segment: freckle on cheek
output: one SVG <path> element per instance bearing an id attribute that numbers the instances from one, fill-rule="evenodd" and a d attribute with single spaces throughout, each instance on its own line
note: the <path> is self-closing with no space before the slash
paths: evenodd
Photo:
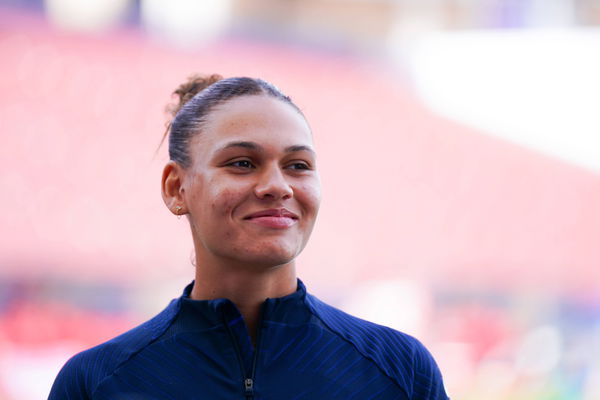
<path id="1" fill-rule="evenodd" d="M 232 195 L 231 194 L 226 192 L 219 195 L 220 200 L 219 201 L 219 202 L 214 204 L 213 207 L 217 207 L 218 206 L 222 209 L 224 214 L 228 214 L 234 208 L 236 196 Z"/>

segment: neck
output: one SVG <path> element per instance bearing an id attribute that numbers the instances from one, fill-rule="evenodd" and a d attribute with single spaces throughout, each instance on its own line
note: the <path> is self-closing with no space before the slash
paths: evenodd
<path id="1" fill-rule="evenodd" d="M 251 268 L 247 265 L 242 265 L 231 263 L 206 263 L 197 259 L 195 281 L 190 297 L 195 300 L 210 300 L 220 298 L 226 298 L 232 301 L 239 310 L 245 322 L 250 336 L 254 343 L 255 340 L 261 305 L 268 298 L 282 297 L 292 293 L 297 289 L 296 275 L 294 261 L 283 265 L 266 268 Z"/>

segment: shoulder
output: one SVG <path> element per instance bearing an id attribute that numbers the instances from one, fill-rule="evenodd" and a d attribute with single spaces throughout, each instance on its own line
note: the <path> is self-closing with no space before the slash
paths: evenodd
<path id="1" fill-rule="evenodd" d="M 447 399 L 443 386 L 441 374 L 437 365 L 431 354 L 419 340 L 405 333 L 355 317 L 325 303 L 314 296 L 307 294 L 306 300 L 313 312 L 326 327 L 345 340 L 351 343 L 363 357 L 370 359 L 387 375 L 406 391 L 411 399 Z"/>
<path id="2" fill-rule="evenodd" d="M 166 309 L 151 319 L 136 327 L 106 342 L 74 355 L 62 368 L 53 384 L 50 394 L 49 400 L 70 398 L 83 399 L 91 398 L 97 386 L 134 355 L 159 338 L 169 326 L 176 315 L 179 308 L 179 300 L 173 300 Z"/>

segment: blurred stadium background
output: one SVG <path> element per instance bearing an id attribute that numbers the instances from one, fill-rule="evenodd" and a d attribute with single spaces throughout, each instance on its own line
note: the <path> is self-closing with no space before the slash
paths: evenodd
<path id="1" fill-rule="evenodd" d="M 160 169 L 167 159 L 165 146 L 157 150 L 167 120 L 163 110 L 173 89 L 192 72 L 256 76 L 275 82 L 303 108 L 314 129 L 325 197 L 313 238 L 299 262 L 299 273 L 312 292 L 349 312 L 416 335 L 426 343 L 438 360 L 452 399 L 600 399 L 600 0 L 129 0 L 5 0 L 0 3 L 0 209 L 0 400 L 44 399 L 59 368 L 74 353 L 124 331 L 160 311 L 192 278 L 192 246 L 185 219 L 177 220 L 164 208 L 159 192 Z"/>

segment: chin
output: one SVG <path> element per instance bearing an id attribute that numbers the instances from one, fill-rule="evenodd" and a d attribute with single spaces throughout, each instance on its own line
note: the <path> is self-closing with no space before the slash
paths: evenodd
<path id="1" fill-rule="evenodd" d="M 274 267 L 283 265 L 287 264 L 291 262 L 296 258 L 296 254 L 291 255 L 289 254 L 283 254 L 272 253 L 268 254 L 262 254 L 250 255 L 244 260 L 249 264 L 259 265 L 267 267 Z"/>
<path id="2" fill-rule="evenodd" d="M 251 264 L 267 266 L 276 266 L 288 264 L 294 260 L 301 251 L 297 247 L 277 246 L 271 243 L 267 246 L 262 246 L 259 248 L 250 249 L 244 254 L 239 254 L 240 261 L 243 261 Z"/>

